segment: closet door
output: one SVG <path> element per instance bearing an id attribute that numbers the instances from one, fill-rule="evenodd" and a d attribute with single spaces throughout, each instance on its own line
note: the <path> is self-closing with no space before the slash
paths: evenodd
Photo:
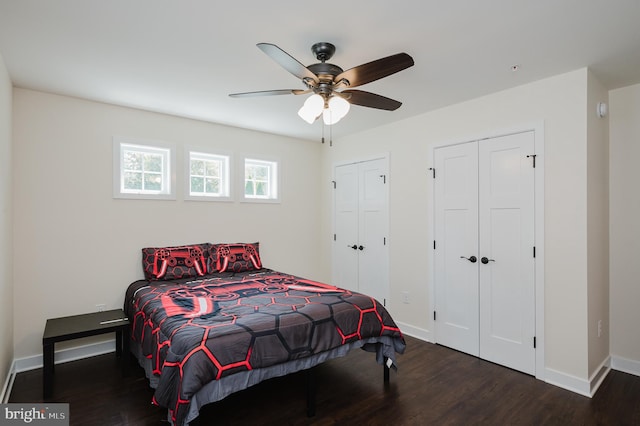
<path id="1" fill-rule="evenodd" d="M 435 242 L 435 331 L 437 343 L 531 374 L 535 374 L 535 302 L 534 215 L 534 171 L 531 158 L 526 156 L 534 152 L 533 132 L 523 133 L 434 149 L 434 156 L 436 173 L 434 204 Z"/>
<path id="2" fill-rule="evenodd" d="M 334 243 L 333 247 L 334 285 L 360 292 L 372 296 L 384 304 L 388 296 L 388 252 L 387 245 L 388 219 L 387 158 L 336 166 L 334 170 L 335 191 L 334 196 Z"/>
<path id="3" fill-rule="evenodd" d="M 359 285 L 359 292 L 372 296 L 385 305 L 388 298 L 388 252 L 386 242 L 386 238 L 388 230 L 387 187 L 386 182 L 387 174 L 385 158 L 358 163 L 359 193 L 358 251 Z"/>
<path id="4" fill-rule="evenodd" d="M 476 142 L 435 149 L 436 182 L 434 203 L 435 237 L 436 244 L 435 261 L 436 341 L 441 344 L 475 356 L 479 356 L 478 251 L 478 155 Z"/>
<path id="5" fill-rule="evenodd" d="M 334 225 L 333 266 L 334 285 L 358 292 L 358 255 L 357 246 L 359 230 L 359 212 L 358 208 L 359 200 L 358 169 L 357 164 L 348 164 L 335 167 L 334 172 L 335 189 L 334 194 Z"/>
<path id="6" fill-rule="evenodd" d="M 534 171 L 531 158 L 526 158 L 534 149 L 533 132 L 529 132 L 489 139 L 479 142 L 479 232 L 480 320 L 480 357 L 499 364 L 530 374 L 535 374 L 535 352 L 533 339 L 535 334 L 535 262 L 533 250 L 534 246 Z M 484 257 L 487 263 L 481 262 Z"/>

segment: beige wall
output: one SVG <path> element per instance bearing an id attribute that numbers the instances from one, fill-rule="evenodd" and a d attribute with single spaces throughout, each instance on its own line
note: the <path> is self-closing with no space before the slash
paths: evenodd
<path id="1" fill-rule="evenodd" d="M 584 381 L 588 378 L 587 299 L 587 143 L 587 69 L 582 69 L 449 107 L 340 139 L 327 152 L 323 163 L 325 180 L 330 181 L 331 167 L 334 162 L 359 158 L 382 152 L 390 152 L 390 310 L 396 320 L 428 332 L 432 329 L 432 318 L 427 309 L 429 301 L 429 245 L 427 224 L 433 211 L 427 202 L 430 189 L 428 162 L 434 144 L 452 141 L 461 141 L 506 130 L 543 122 L 545 135 L 545 323 L 546 367 Z M 410 305 L 400 304 L 400 295 L 404 291 L 410 292 Z M 324 222 L 325 240 L 331 229 L 331 222 Z M 330 188 L 324 194 L 324 200 L 331 200 Z M 423 272 L 416 275 L 414 266 Z M 329 221 L 331 216 L 328 212 L 324 217 Z"/>
<path id="2" fill-rule="evenodd" d="M 610 91 L 609 95 L 610 109 L 610 230 L 611 239 L 610 260 L 611 274 L 610 305 L 611 355 L 617 357 L 635 362 L 636 375 L 640 368 L 640 308 L 640 172 L 640 84 Z"/>
<path id="3" fill-rule="evenodd" d="M 319 262 L 319 202 L 317 198 L 322 144 L 244 130 L 154 113 L 21 89 L 14 90 L 14 230 L 15 305 L 26 308 L 16 310 L 14 316 L 15 358 L 41 354 L 41 337 L 46 318 L 94 311 L 97 303 L 105 303 L 109 309 L 122 307 L 126 285 L 142 276 L 140 248 L 148 246 L 171 245 L 209 241 L 214 242 L 260 241 L 264 266 L 317 279 L 325 279 L 326 269 Z M 265 155 L 279 158 L 282 181 L 280 204 L 186 201 L 182 199 L 182 147 L 186 145 L 217 148 L 239 154 Z M 112 139 L 114 135 L 167 141 L 177 144 L 178 191 L 176 201 L 112 199 Z"/>
<path id="4" fill-rule="evenodd" d="M 585 112 L 588 124 L 587 141 L 587 235 L 588 251 L 587 255 L 588 275 L 588 321 L 589 377 L 598 372 L 603 363 L 607 361 L 610 353 L 609 344 L 609 134 L 608 117 L 600 118 L 596 113 L 596 107 L 599 102 L 608 103 L 608 92 L 592 73 L 588 73 L 588 97 Z M 600 321 L 601 332 L 598 336 L 598 325 Z"/>
<path id="5" fill-rule="evenodd" d="M 12 267 L 13 263 L 12 236 L 12 142 L 11 138 L 12 130 L 12 85 L 2 57 L 0 55 L 0 394 L 2 393 L 5 379 L 8 374 L 13 358 L 13 326 L 14 322 L 13 313 L 13 286 Z"/>

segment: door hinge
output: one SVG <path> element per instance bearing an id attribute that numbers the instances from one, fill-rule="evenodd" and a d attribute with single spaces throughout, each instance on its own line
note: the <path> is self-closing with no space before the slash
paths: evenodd
<path id="1" fill-rule="evenodd" d="M 386 298 L 384 298 L 383 301 L 383 306 L 387 307 L 386 306 Z"/>
<path id="2" fill-rule="evenodd" d="M 434 168 L 430 168 L 428 169 L 432 171 L 432 176 L 434 180 L 436 177 L 436 169 Z"/>
<path id="3" fill-rule="evenodd" d="M 537 247 L 533 246 L 533 258 L 536 258 L 536 248 Z"/>
<path id="4" fill-rule="evenodd" d="M 384 175 L 380 175 L 381 178 L 383 178 L 383 184 L 386 184 L 386 175 L 382 174 Z"/>
<path id="5" fill-rule="evenodd" d="M 535 350 L 536 346 L 536 336 L 534 336 L 533 339 L 533 347 Z"/>
<path id="6" fill-rule="evenodd" d="M 336 181 L 334 180 L 332 180 L 333 188 L 336 189 Z"/>
<path id="7" fill-rule="evenodd" d="M 386 245 L 386 237 L 383 237 L 383 245 L 387 246 Z"/>
<path id="8" fill-rule="evenodd" d="M 333 240 L 336 241 L 336 235 L 334 232 L 333 236 Z"/>
<path id="9" fill-rule="evenodd" d="M 534 154 L 532 155 L 527 155 L 527 158 L 533 158 L 533 168 L 537 167 L 536 166 L 536 156 L 538 156 Z"/>
<path id="10" fill-rule="evenodd" d="M 435 251 L 436 247 L 436 242 L 434 239 L 433 244 L 433 248 Z"/>
<path id="11" fill-rule="evenodd" d="M 435 322 L 436 319 L 436 311 L 433 312 L 433 318 Z"/>

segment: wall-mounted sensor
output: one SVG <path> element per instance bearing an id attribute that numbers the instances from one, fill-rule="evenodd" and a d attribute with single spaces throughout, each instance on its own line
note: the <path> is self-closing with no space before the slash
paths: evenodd
<path id="1" fill-rule="evenodd" d="M 602 102 L 599 102 L 597 105 L 597 110 L 596 108 L 597 115 L 598 117 L 603 118 L 607 116 L 608 110 L 607 104 Z"/>

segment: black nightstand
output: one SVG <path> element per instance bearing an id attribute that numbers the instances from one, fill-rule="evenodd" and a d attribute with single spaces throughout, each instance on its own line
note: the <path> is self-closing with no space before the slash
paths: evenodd
<path id="1" fill-rule="evenodd" d="M 126 377 L 129 360 L 129 352 L 130 324 L 122 309 L 112 310 L 51 319 L 47 320 L 42 340 L 43 344 L 43 397 L 47 398 L 52 395 L 53 385 L 54 361 L 55 343 L 69 340 L 112 332 L 116 332 L 116 356 L 121 357 L 122 373 Z"/>

